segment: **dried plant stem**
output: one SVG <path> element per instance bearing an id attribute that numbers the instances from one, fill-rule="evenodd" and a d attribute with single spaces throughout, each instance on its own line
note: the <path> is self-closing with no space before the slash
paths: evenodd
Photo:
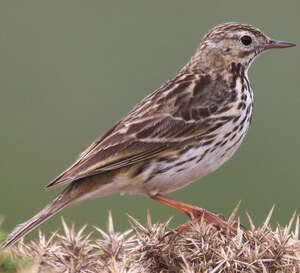
<path id="1" fill-rule="evenodd" d="M 106 232 L 98 227 L 94 227 L 94 234 L 84 234 L 86 225 L 76 232 L 74 225 L 68 226 L 62 218 L 64 234 L 56 232 L 47 240 L 43 234 L 39 232 L 39 240 L 28 243 L 21 242 L 10 250 L 15 257 L 25 256 L 29 257 L 35 261 L 35 266 L 29 271 L 19 271 L 24 273 L 43 272 L 47 273 L 56 272 L 76 272 L 89 273 L 93 272 L 118 273 L 159 272 L 163 273 L 180 272 L 201 272 L 211 273 L 222 272 L 226 273 L 245 272 L 273 272 L 296 273 L 300 272 L 299 216 L 293 215 L 287 226 L 283 227 L 279 225 L 273 231 L 269 224 L 274 208 L 272 208 L 265 221 L 261 227 L 256 227 L 248 213 L 250 230 L 244 231 L 238 228 L 238 234 L 234 235 L 218 230 L 202 221 L 200 224 L 193 225 L 190 231 L 180 236 L 170 246 L 169 239 L 166 235 L 169 231 L 169 224 L 171 219 L 164 223 L 153 224 L 149 212 L 147 216 L 146 225 L 142 224 L 132 216 L 128 216 L 131 227 L 128 231 L 121 233 L 115 231 L 112 216 L 109 212 L 107 231 Z M 235 209 L 232 215 L 236 215 Z M 294 232 L 292 229 L 295 222 Z M 229 221 L 234 220 L 232 216 Z"/>

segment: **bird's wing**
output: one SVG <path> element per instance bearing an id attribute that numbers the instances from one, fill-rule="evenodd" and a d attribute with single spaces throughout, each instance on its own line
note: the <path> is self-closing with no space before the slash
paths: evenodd
<path id="1" fill-rule="evenodd" d="M 141 161 L 159 156 L 169 151 L 174 151 L 178 145 L 183 146 L 194 138 L 198 144 L 201 137 L 207 138 L 216 123 L 208 117 L 212 112 L 217 111 L 215 106 L 215 93 L 210 91 L 210 81 L 205 77 L 196 80 L 191 77 L 187 80 L 182 80 L 182 75 L 179 76 L 171 81 L 166 82 L 163 86 L 152 93 L 133 109 L 123 120 L 118 123 L 103 136 L 92 144 L 88 149 L 83 152 L 74 164 L 45 187 L 48 189 L 63 184 L 87 177 L 134 164 Z M 200 101 L 208 102 L 211 98 L 212 104 L 204 104 Z"/>
<path id="2" fill-rule="evenodd" d="M 161 115 L 158 117 L 153 117 L 140 120 L 125 125 L 120 124 L 111 129 L 106 135 L 100 139 L 95 141 L 91 146 L 80 155 L 77 161 L 49 184 L 45 187 L 48 189 L 80 179 L 133 164 L 144 160 L 158 156 L 167 150 L 171 150 L 180 143 L 184 142 L 187 138 L 187 134 L 190 130 L 189 138 L 192 134 L 193 129 L 191 125 L 182 120 L 165 115 Z"/>

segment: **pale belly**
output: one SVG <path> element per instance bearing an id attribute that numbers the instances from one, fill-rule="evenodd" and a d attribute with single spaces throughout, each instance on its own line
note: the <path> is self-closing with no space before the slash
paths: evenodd
<path id="1" fill-rule="evenodd" d="M 169 193 L 181 188 L 193 182 L 214 171 L 231 158 L 242 142 L 247 132 L 251 120 L 252 112 L 253 94 L 251 90 L 246 95 L 245 106 L 244 108 L 239 107 L 239 101 L 226 113 L 240 118 L 230 121 L 214 131 L 216 136 L 212 143 L 205 145 L 200 142 L 198 146 L 190 149 L 180 156 L 171 162 L 158 162 L 150 176 L 149 173 L 142 174 L 129 186 L 126 181 L 122 183 L 124 191 L 133 194 L 152 195 Z"/>
<path id="2" fill-rule="evenodd" d="M 141 176 L 141 182 L 126 190 L 129 193 L 133 194 L 152 195 L 169 193 L 181 188 L 193 182 L 214 171 L 231 158 L 240 145 L 247 131 L 249 123 L 245 126 L 241 126 L 238 130 L 231 132 L 233 126 L 224 126 L 217 135 L 216 139 L 208 146 L 200 146 L 197 148 L 193 148 L 189 150 L 176 160 L 170 163 L 166 162 L 158 163 L 157 170 L 157 174 L 150 179 L 143 181 L 144 180 Z M 224 135 L 229 133 L 231 133 L 225 140 Z"/>

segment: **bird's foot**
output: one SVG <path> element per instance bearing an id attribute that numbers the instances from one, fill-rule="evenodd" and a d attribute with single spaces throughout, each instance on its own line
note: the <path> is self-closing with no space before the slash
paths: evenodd
<path id="1" fill-rule="evenodd" d="M 219 229 L 226 230 L 235 235 L 237 234 L 237 229 L 240 223 L 232 221 L 234 217 L 230 217 L 229 221 L 226 222 L 223 215 L 217 215 L 206 210 L 201 208 L 184 203 L 162 195 L 158 194 L 159 195 L 152 196 L 151 198 L 169 206 L 185 214 L 191 218 L 191 220 L 184 224 L 178 227 L 174 230 L 166 234 L 166 236 L 172 235 L 169 242 L 172 242 L 181 234 L 185 232 L 190 229 L 192 225 L 198 222 L 204 221 L 208 224 L 210 224 Z M 233 216 L 237 212 L 238 205 L 235 210 Z"/>
<path id="2" fill-rule="evenodd" d="M 200 222 L 204 220 L 205 222 L 214 226 L 215 228 L 224 230 L 228 230 L 231 234 L 236 235 L 237 233 L 237 229 L 239 225 L 239 223 L 235 221 L 236 222 L 229 223 L 224 220 L 224 219 L 220 218 L 213 222 L 207 221 L 207 217 L 205 219 L 203 214 L 202 216 L 196 217 L 185 223 L 179 226 L 175 229 L 167 233 L 164 237 L 166 237 L 171 236 L 169 240 L 170 245 L 171 244 L 176 240 L 178 236 L 186 232 L 196 223 Z M 205 211 L 205 214 L 212 214 L 214 217 L 214 219 L 218 218 L 218 216 L 214 214 L 207 211 Z"/>

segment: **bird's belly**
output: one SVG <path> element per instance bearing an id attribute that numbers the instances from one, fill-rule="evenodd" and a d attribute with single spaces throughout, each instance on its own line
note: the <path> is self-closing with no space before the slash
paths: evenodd
<path id="1" fill-rule="evenodd" d="M 187 155 L 176 162 L 174 162 L 174 165 L 167 164 L 164 166 L 162 166 L 162 170 L 169 169 L 163 173 L 161 173 L 149 181 L 144 185 L 151 194 L 162 193 L 160 194 L 172 192 L 189 184 L 196 180 L 201 178 L 217 169 L 231 157 L 237 148 L 238 147 L 234 147 L 229 151 L 225 153 L 225 149 L 208 152 L 201 160 L 201 156 L 205 153 L 205 149 L 201 148 L 199 149 L 195 149 L 191 155 Z"/>
<path id="2" fill-rule="evenodd" d="M 172 192 L 187 185 L 200 178 L 214 171 L 231 158 L 242 142 L 251 122 L 253 97 L 251 89 L 245 100 L 246 107 L 242 108 L 239 105 L 239 100 L 234 107 L 227 111 L 227 115 L 233 115 L 238 118 L 226 123 L 222 126 L 214 131 L 215 139 L 208 141 L 203 140 L 193 147 L 181 147 L 188 148 L 185 152 L 179 151 L 176 157 L 169 160 L 159 161 L 152 165 L 148 173 L 137 178 L 133 184 L 126 189 L 126 191 L 133 194 L 154 195 L 159 193 L 162 194 Z"/>
<path id="3" fill-rule="evenodd" d="M 222 135 L 226 134 L 226 130 L 208 146 L 198 146 L 200 147 L 190 149 L 175 160 L 171 162 L 159 162 L 156 168 L 155 172 L 153 172 L 150 179 L 149 178 L 137 184 L 132 188 L 128 190 L 129 193 L 136 194 L 154 195 L 159 193 L 162 194 L 172 192 L 187 185 L 200 178 L 214 171 L 227 161 L 234 153 L 240 145 L 246 132 L 246 128 L 228 138 L 227 142 L 222 141 Z"/>

